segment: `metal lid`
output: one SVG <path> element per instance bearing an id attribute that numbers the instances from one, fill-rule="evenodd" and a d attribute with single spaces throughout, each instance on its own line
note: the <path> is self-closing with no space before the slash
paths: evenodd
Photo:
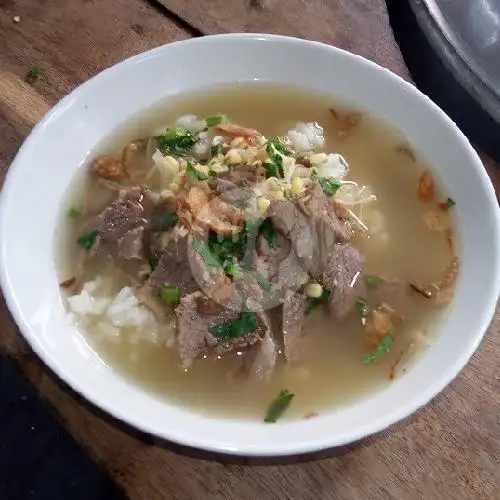
<path id="1" fill-rule="evenodd" d="M 455 76 L 474 98 L 496 121 L 500 123 L 500 0 L 410 0 L 418 21 L 431 43 Z"/>

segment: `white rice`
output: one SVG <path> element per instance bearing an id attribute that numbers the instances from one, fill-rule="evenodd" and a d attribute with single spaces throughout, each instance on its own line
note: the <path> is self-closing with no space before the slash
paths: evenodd
<path id="1" fill-rule="evenodd" d="M 296 152 L 303 152 L 320 149 L 324 146 L 323 128 L 316 123 L 311 122 L 307 123 L 297 123 L 294 129 L 288 130 L 287 136 L 291 143 Z"/>
<path id="2" fill-rule="evenodd" d="M 337 154 L 328 154 L 322 163 L 317 164 L 317 171 L 318 177 L 323 177 L 328 178 L 333 177 L 337 179 L 343 179 L 347 175 L 348 171 L 348 165 L 341 155 Z"/>
<path id="3" fill-rule="evenodd" d="M 174 325 L 159 323 L 150 309 L 140 303 L 132 288 L 127 286 L 123 288 L 114 296 L 105 293 L 105 282 L 100 278 L 85 283 L 81 292 L 68 298 L 69 318 L 74 323 L 79 323 L 88 328 L 88 332 L 98 340 L 134 343 L 141 341 L 149 342 L 160 345 L 172 346 L 175 341 Z"/>
<path id="4" fill-rule="evenodd" d="M 67 300 L 71 311 L 76 315 L 86 315 L 99 316 L 103 314 L 111 301 L 109 298 L 98 298 L 93 295 L 94 293 L 101 284 L 101 280 L 99 278 L 93 281 L 85 283 L 80 294 L 71 296 Z"/>
<path id="5" fill-rule="evenodd" d="M 210 157 L 211 147 L 211 140 L 207 132 L 200 132 L 198 138 L 198 142 L 193 146 L 192 151 L 195 157 L 199 159 L 204 159 Z"/>
<path id="6" fill-rule="evenodd" d="M 186 115 L 182 116 L 177 119 L 176 124 L 185 128 L 191 132 L 195 133 L 203 131 L 206 127 L 206 121 L 199 119 L 195 114 Z"/>
<path id="7" fill-rule="evenodd" d="M 117 295 L 107 308 L 105 314 L 110 322 L 112 324 L 117 327 L 137 327 L 143 325 L 149 325 L 153 326 L 155 320 L 152 313 L 143 306 L 139 305 L 139 301 L 132 291 L 131 287 L 124 287 Z"/>

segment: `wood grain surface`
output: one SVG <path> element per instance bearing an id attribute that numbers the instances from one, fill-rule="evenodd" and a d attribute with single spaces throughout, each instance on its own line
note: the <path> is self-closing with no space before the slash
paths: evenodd
<path id="1" fill-rule="evenodd" d="M 157 0 L 169 10 L 185 20 L 203 34 L 212 34 L 230 32 L 255 32 L 270 33 L 294 36 L 328 43 L 363 56 L 391 69 L 395 73 L 407 78 L 408 73 L 389 26 L 388 18 L 384 0 L 231 0 L 210 0 L 208 9 L 206 2 L 179 0 Z"/>
<path id="2" fill-rule="evenodd" d="M 224 458 L 157 442 L 114 422 L 58 382 L 32 353 L 21 337 L 3 304 L 0 308 L 0 352 L 15 357 L 25 373 L 43 396 L 53 405 L 71 433 L 106 468 L 131 499 L 285 499 L 426 499 L 496 499 L 500 490 L 500 335 L 500 317 L 498 313 L 481 347 L 458 378 L 434 401 L 405 421 L 385 432 L 350 446 L 304 457 L 291 457 L 278 462 Z M 297 1 L 255 0 L 198 2 L 194 0 L 160 0 L 164 7 L 158 9 L 154 1 L 138 0 L 17 0 L 0 0 L 0 71 L 9 71 L 22 77 L 30 66 L 41 66 L 45 73 L 34 85 L 35 94 L 18 81 L 0 79 L 0 95 L 18 95 L 9 104 L 0 98 L 0 183 L 33 115 L 32 102 L 51 105 L 77 85 L 106 67 L 124 58 L 160 44 L 202 33 L 225 31 L 268 31 L 295 35 L 330 42 L 364 55 L 408 77 L 398 50 L 394 43 L 382 0 Z M 494 165 L 489 165 L 491 175 L 498 175 Z M 13 23 L 13 16 L 21 16 L 21 23 Z M 20 126 L 15 114 L 25 117 Z M 500 193 L 500 178 L 493 180 Z"/>

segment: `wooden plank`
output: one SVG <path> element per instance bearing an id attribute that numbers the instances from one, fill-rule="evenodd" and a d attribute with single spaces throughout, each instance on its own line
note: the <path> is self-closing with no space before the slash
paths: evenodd
<path id="1" fill-rule="evenodd" d="M 283 498 L 353 500 L 412 499 L 491 499 L 496 497 L 500 483 L 500 423 L 498 417 L 500 382 L 497 366 L 500 349 L 500 319 L 498 315 L 481 347 L 462 373 L 440 397 L 406 421 L 379 435 L 348 447 L 303 458 L 291 457 L 270 466 L 270 461 L 237 459 L 224 463 L 212 455 L 154 442 L 139 436 L 86 405 L 80 398 L 58 384 L 22 341 L 5 307 L 0 306 L 0 350 L 16 357 L 24 371 L 40 392 L 56 409 L 70 431 L 111 474 L 132 499 L 279 499 Z M 35 86 L 47 103 L 52 104 L 69 90 L 101 69 L 128 56 L 164 42 L 188 37 L 189 33 L 164 17 L 147 3 L 139 0 L 81 1 L 0 0 L 0 67 L 22 76 L 29 66 L 44 66 L 45 74 Z M 353 0 L 298 2 L 265 2 L 262 9 L 268 15 L 280 13 L 286 20 L 267 19 L 258 24 L 260 10 L 247 17 L 234 17 L 236 2 L 216 0 L 209 5 L 187 0 L 185 9 L 197 13 L 199 20 L 181 10 L 181 2 L 164 2 L 173 11 L 204 32 L 233 31 L 273 31 L 329 41 L 338 40 L 339 45 L 372 58 L 405 76 L 405 69 L 392 39 L 381 0 Z M 16 128 L 0 118 L 0 183 L 21 138 Z M 248 13 L 248 5 L 238 1 L 242 14 Z M 19 25 L 11 22 L 14 15 L 22 16 Z M 335 14 L 326 14 L 332 4 L 336 7 Z M 226 29 L 218 16 L 231 27 Z M 385 35 L 379 29 L 385 23 Z M 379 48 L 365 47 L 373 43 Z M 373 18 L 374 28 L 367 20 Z"/>
<path id="2" fill-rule="evenodd" d="M 205 34 L 236 32 L 252 32 L 288 35 L 319 41 L 337 46 L 363 56 L 384 66 L 401 76 L 408 78 L 408 72 L 393 36 L 389 23 L 385 2 L 380 0 L 212 0 L 205 2 L 179 0 L 155 0 Z"/>
<path id="3" fill-rule="evenodd" d="M 178 25 L 158 13 L 157 9 L 140 0 L 115 0 L 111 2 L 96 0 L 70 1 L 60 0 L 41 1 L 31 0 L 0 0 L 0 70 L 6 70 L 23 77 L 30 67 L 41 67 L 44 75 L 35 83 L 36 90 L 52 105 L 76 86 L 107 67 L 133 55 L 170 41 L 189 38 L 190 34 Z M 0 119 L 0 135 L 3 145 L 0 149 L 0 169 L 4 170 L 11 160 L 20 143 L 20 138 Z M 13 22 L 15 15 L 20 17 L 20 23 Z"/>

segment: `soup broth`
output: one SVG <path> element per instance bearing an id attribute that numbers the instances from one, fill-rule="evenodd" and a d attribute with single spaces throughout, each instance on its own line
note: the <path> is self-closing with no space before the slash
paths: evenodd
<path id="1" fill-rule="evenodd" d="M 105 139 L 91 155 L 119 154 L 129 141 L 150 136 L 188 113 L 203 117 L 224 113 L 234 123 L 257 130 L 267 138 L 282 137 L 298 123 L 318 122 L 324 129 L 324 152 L 339 153 L 346 161 L 350 169 L 345 179 L 366 187 L 370 194 L 364 203 L 348 205 L 355 229 L 350 244 L 359 250 L 367 283 L 366 304 L 357 302 L 357 309 L 340 320 L 322 305 L 306 316 L 302 334 L 301 358 L 292 363 L 286 361 L 280 330 L 280 305 L 273 310 L 271 318 L 278 351 L 276 366 L 268 378 L 254 380 L 239 376 L 242 364 L 253 348 L 202 356 L 189 366 L 182 365 L 171 337 L 163 338 L 161 332 L 149 340 L 138 336 L 127 326 L 110 329 L 109 335 L 103 333 L 98 314 L 75 317 L 85 338 L 105 363 L 148 391 L 198 411 L 229 418 L 263 419 L 269 404 L 281 390 L 287 389 L 295 395 L 286 413 L 286 418 L 310 417 L 345 404 L 384 388 L 395 378 L 402 376 L 408 364 L 429 343 L 446 308 L 446 299 L 436 300 L 423 284 L 439 282 L 455 257 L 450 223 L 452 201 L 436 192 L 433 199 L 425 204 L 418 194 L 427 165 L 408 145 L 400 134 L 372 116 L 339 103 L 326 96 L 286 87 L 255 83 L 223 87 L 171 98 L 135 116 Z M 57 262 L 62 282 L 74 276 L 88 250 L 83 250 L 75 243 L 89 228 L 99 212 L 117 197 L 111 182 L 101 182 L 82 167 L 63 204 L 57 239 Z M 404 316 L 393 321 L 390 347 L 368 342 L 366 322 L 372 320 L 363 313 L 363 304 L 372 307 L 371 297 L 380 284 L 404 287 L 403 312 L 398 304 L 386 303 L 394 314 Z M 98 277 L 103 280 L 106 295 L 115 296 L 125 285 L 135 289 L 145 277 L 144 262 L 127 262 L 125 266 L 117 266 L 108 252 L 99 251 L 83 265 L 83 281 L 88 282 Z M 375 362 L 366 362 L 366 356 L 379 350 Z M 444 216 L 446 228 L 438 226 Z M 149 183 L 146 174 L 141 183 Z"/>

